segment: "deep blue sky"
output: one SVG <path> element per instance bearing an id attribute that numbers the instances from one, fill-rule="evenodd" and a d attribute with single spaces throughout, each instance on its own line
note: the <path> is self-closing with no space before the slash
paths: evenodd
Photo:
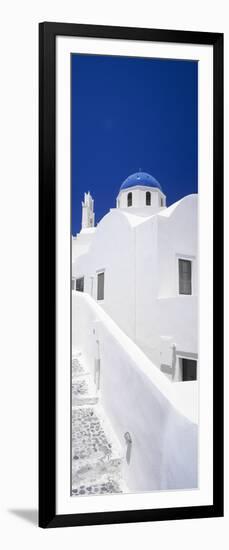
<path id="1" fill-rule="evenodd" d="M 90 191 L 95 201 L 95 210 L 96 224 L 113 206 L 121 184 L 128 175 L 139 170 L 146 171 L 158 179 L 167 198 L 167 206 L 189 193 L 197 192 L 197 88 L 198 66 L 196 61 L 188 61 L 72 54 L 72 220 L 72 231 L 74 235 L 81 229 L 81 203 L 85 191 Z"/>

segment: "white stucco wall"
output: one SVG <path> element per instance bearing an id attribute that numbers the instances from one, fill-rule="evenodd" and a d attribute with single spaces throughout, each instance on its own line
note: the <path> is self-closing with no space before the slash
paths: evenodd
<path id="1" fill-rule="evenodd" d="M 155 318 L 155 326 L 153 323 L 153 317 L 155 314 L 155 305 L 158 294 L 158 230 L 157 216 L 155 216 L 142 224 L 138 225 L 135 230 L 136 252 L 136 336 L 136 342 L 150 358 L 156 359 L 156 353 L 158 345 L 159 334 L 157 321 Z"/>
<path id="2" fill-rule="evenodd" d="M 158 211 L 161 207 L 166 205 L 166 198 L 164 194 L 158 189 L 154 189 L 150 187 L 144 186 L 135 186 L 128 189 L 125 189 L 120 192 L 117 198 L 117 208 L 127 208 L 127 199 L 128 193 L 132 193 L 132 207 L 128 207 L 129 208 L 147 208 L 147 210 L 152 209 L 152 213 Z M 146 207 L 146 191 L 150 192 L 151 198 L 151 205 Z M 161 205 L 161 198 L 163 201 L 163 205 Z"/>
<path id="3" fill-rule="evenodd" d="M 161 338 L 166 337 L 176 344 L 177 349 L 194 353 L 198 353 L 198 316 L 197 237 L 197 195 L 190 195 L 151 219 L 147 220 L 136 227 L 137 272 L 136 279 L 137 284 L 136 289 L 137 302 L 136 317 L 136 325 L 137 343 L 156 364 L 160 365 L 163 349 Z M 178 295 L 178 257 L 192 260 L 192 295 Z"/>
<path id="4" fill-rule="evenodd" d="M 163 361 L 163 339 L 174 342 L 179 350 L 196 354 L 198 350 L 197 334 L 198 330 L 197 311 L 198 307 L 197 252 L 197 195 L 190 195 L 166 209 L 161 209 L 158 214 L 143 217 L 147 209 L 112 209 L 91 233 L 81 233 L 78 240 L 78 255 L 77 251 L 77 238 L 74 242 L 75 248 L 72 273 L 76 277 L 85 276 L 84 290 L 97 299 L 97 271 L 105 270 L 105 279 L 104 300 L 99 302 L 104 309 L 118 324 L 142 349 L 158 367 Z M 178 257 L 191 259 L 193 279 L 192 284 L 193 296 L 182 296 L 178 294 Z"/>
<path id="5" fill-rule="evenodd" d="M 197 195 L 193 194 L 185 197 L 175 205 L 171 207 L 171 213 L 168 217 L 168 209 L 164 211 L 157 216 L 158 222 L 158 249 L 159 253 L 158 258 L 159 282 L 158 295 L 163 298 L 178 295 L 178 258 L 186 258 L 193 261 L 192 269 L 193 271 L 193 295 L 197 295 L 197 246 L 198 224 Z"/>
<path id="6" fill-rule="evenodd" d="M 74 262 L 77 258 L 83 254 L 87 253 L 90 245 L 96 232 L 96 228 L 87 228 L 87 229 L 80 230 L 82 231 L 74 237 L 72 237 L 72 262 Z"/>
<path id="7" fill-rule="evenodd" d="M 95 340 L 99 339 L 99 349 L 101 364 L 101 401 L 125 452 L 124 433 L 128 431 L 132 439 L 131 459 L 129 465 L 125 460 L 124 473 L 127 484 L 132 491 L 189 488 L 197 487 L 197 427 L 195 415 L 197 411 L 197 383 L 181 384 L 172 384 L 149 360 L 142 352 L 120 329 L 91 297 L 84 293 L 73 292 L 72 307 L 72 336 L 73 348 L 81 349 L 92 371 L 97 350 Z"/>
<path id="8" fill-rule="evenodd" d="M 135 272 L 134 268 L 135 260 L 135 255 L 134 248 L 135 244 L 133 231 L 125 216 L 118 210 L 114 209 L 102 219 L 96 229 L 96 233 L 91 244 L 88 254 L 79 257 L 73 265 L 72 273 L 75 277 L 85 275 L 85 291 L 91 294 L 92 288 L 92 277 L 93 279 L 93 297 L 97 300 L 97 272 L 105 269 L 105 277 L 104 300 L 99 303 L 119 324 L 128 335 L 134 338 L 135 322 L 134 324 L 135 300 L 135 280 L 134 282 Z"/>

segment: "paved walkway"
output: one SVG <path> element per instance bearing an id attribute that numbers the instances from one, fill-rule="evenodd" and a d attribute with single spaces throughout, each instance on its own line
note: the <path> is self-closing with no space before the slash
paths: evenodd
<path id="1" fill-rule="evenodd" d="M 117 493 L 121 493 L 127 490 L 123 480 L 122 469 L 124 457 L 123 452 L 103 409 L 99 403 L 99 393 L 97 390 L 92 377 L 85 364 L 82 354 L 79 352 L 73 356 L 72 367 L 72 496 Z"/>

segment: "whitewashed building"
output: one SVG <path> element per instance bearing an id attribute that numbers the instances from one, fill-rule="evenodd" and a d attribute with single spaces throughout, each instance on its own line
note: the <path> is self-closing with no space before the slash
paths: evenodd
<path id="1" fill-rule="evenodd" d="M 82 205 L 82 228 L 79 234 L 72 238 L 72 351 L 74 360 L 82 359 L 85 370 L 94 381 L 96 392 L 91 398 L 98 400 L 105 416 L 109 420 L 120 447 L 122 477 L 129 492 L 198 488 L 198 320 L 197 301 L 198 289 L 197 266 L 197 194 L 189 195 L 167 208 L 165 195 L 159 183 L 149 174 L 139 172 L 128 177 L 121 186 L 117 196 L 116 207 L 111 209 L 95 227 L 94 204 L 90 193 L 86 193 Z M 73 492 L 80 494 L 86 490 L 82 485 L 91 487 L 92 480 L 97 483 L 95 490 L 99 491 L 97 473 L 104 469 L 107 463 L 105 458 L 97 463 L 95 457 L 80 468 L 74 457 L 78 458 L 78 450 L 73 445 Z M 83 476 L 85 471 L 89 472 L 85 482 Z"/>
<path id="2" fill-rule="evenodd" d="M 188 381 L 197 379 L 198 342 L 197 337 L 197 299 L 198 291 L 197 268 L 197 195 L 193 194 L 185 197 L 167 208 L 165 195 L 158 181 L 147 173 L 139 172 L 129 176 L 122 184 L 117 196 L 116 208 L 112 208 L 95 227 L 94 202 L 90 194 L 86 193 L 82 207 L 82 228 L 79 234 L 72 239 L 72 288 L 87 293 L 92 296 L 105 311 L 145 354 L 155 364 L 173 381 Z"/>

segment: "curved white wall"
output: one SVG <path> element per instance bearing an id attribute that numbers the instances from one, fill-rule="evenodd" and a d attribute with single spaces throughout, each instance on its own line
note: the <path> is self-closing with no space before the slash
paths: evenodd
<path id="1" fill-rule="evenodd" d="M 99 339 L 101 366 L 101 397 L 103 405 L 123 448 L 125 449 L 124 435 L 126 431 L 130 432 L 133 442 L 130 464 L 125 463 L 124 471 L 126 480 L 130 490 L 137 491 L 167 489 L 192 488 L 197 487 L 197 426 L 191 417 L 194 409 L 196 384 L 190 384 L 189 389 L 192 394 L 189 398 L 191 405 L 190 417 L 184 414 L 183 408 L 184 398 L 183 391 L 187 392 L 187 385 L 170 383 L 162 373 L 156 368 L 136 345 L 130 340 L 91 297 L 85 294 L 73 291 L 72 296 L 72 336 L 73 348 L 81 349 L 93 371 L 96 351 L 95 339 Z"/>

